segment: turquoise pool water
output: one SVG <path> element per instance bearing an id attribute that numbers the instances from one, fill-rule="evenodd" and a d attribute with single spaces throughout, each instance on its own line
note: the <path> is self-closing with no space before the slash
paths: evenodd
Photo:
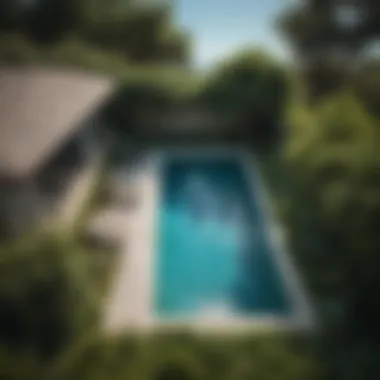
<path id="1" fill-rule="evenodd" d="M 289 304 L 280 275 L 269 251 L 271 249 L 266 240 L 261 221 L 260 207 L 252 200 L 251 191 L 241 161 L 230 158 L 197 158 L 192 159 L 172 159 L 165 164 L 161 174 L 162 184 L 161 198 L 159 209 L 157 259 L 155 281 L 155 310 L 159 317 L 195 317 L 203 314 L 222 313 L 243 316 L 272 313 L 284 315 L 290 312 Z"/>

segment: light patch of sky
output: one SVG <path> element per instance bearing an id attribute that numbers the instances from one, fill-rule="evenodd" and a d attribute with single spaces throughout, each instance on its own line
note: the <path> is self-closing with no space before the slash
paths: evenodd
<path id="1" fill-rule="evenodd" d="M 286 43 L 281 38 L 275 27 L 276 18 L 283 9 L 293 1 L 279 0 L 178 0 L 174 2 L 175 18 L 178 23 L 189 30 L 193 37 L 193 56 L 196 67 L 205 68 L 222 59 L 239 49 L 249 46 L 256 46 L 266 50 L 282 58 L 286 58 L 289 54 Z"/>

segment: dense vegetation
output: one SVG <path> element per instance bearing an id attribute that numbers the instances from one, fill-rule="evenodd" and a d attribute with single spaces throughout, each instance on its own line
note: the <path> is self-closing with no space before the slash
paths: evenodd
<path id="1" fill-rule="evenodd" d="M 294 110 L 292 127 L 294 136 L 287 146 L 286 159 L 287 170 L 293 172 L 291 190 L 287 202 L 284 219 L 289 231 L 289 236 L 293 249 L 302 265 L 326 323 L 331 325 L 330 344 L 335 346 L 333 355 L 341 356 L 358 355 L 358 359 L 339 371 L 339 376 L 348 371 L 356 378 L 366 378 L 365 371 L 374 371 L 377 365 L 371 358 L 379 355 L 379 329 L 377 322 L 380 316 L 380 305 L 374 293 L 379 288 L 380 268 L 379 252 L 380 242 L 378 234 L 380 210 L 379 195 L 379 157 L 377 152 L 380 145 L 378 123 L 366 110 L 364 106 L 349 93 L 342 93 L 327 99 L 307 113 L 302 109 Z M 366 360 L 362 363 L 360 357 L 365 351 Z"/>
<path id="2" fill-rule="evenodd" d="M 12 60 L 20 58 L 30 62 L 34 60 L 46 63 L 52 50 L 61 52 L 67 42 L 71 40 L 77 43 L 87 57 L 86 68 L 91 68 L 92 64 L 96 67 L 102 59 L 114 64 L 127 62 L 134 63 L 181 63 L 186 62 L 189 46 L 187 36 L 172 24 L 171 7 L 162 3 L 158 6 L 132 1 L 116 1 L 110 2 L 94 0 L 77 1 L 71 0 L 40 0 L 27 2 L 20 0 L 3 0 L 0 6 L 0 31 L 4 36 L 4 42 L 14 42 L 1 52 L 3 59 Z M 75 62 L 76 58 L 74 52 L 69 50 L 66 54 L 62 53 L 59 63 L 64 64 Z M 103 66 L 103 69 L 110 71 L 110 67 Z M 94 63 L 92 58 L 97 58 Z"/>
<path id="3" fill-rule="evenodd" d="M 225 116 L 234 115 L 233 119 L 236 125 L 235 132 L 245 139 L 249 138 L 257 146 L 266 146 L 280 139 L 280 124 L 283 119 L 287 100 L 290 91 L 289 80 L 286 69 L 268 55 L 263 53 L 252 51 L 245 51 L 238 54 L 220 65 L 206 78 L 197 95 L 199 101 L 209 109 L 213 109 Z"/>
<path id="4" fill-rule="evenodd" d="M 289 231 L 289 237 L 295 254 L 304 267 L 329 336 L 325 342 L 334 378 L 371 379 L 379 370 L 375 358 L 380 356 L 380 331 L 377 322 L 380 316 L 380 303 L 374 294 L 380 285 L 380 240 L 377 232 L 380 226 L 380 208 L 379 153 L 380 143 L 378 95 L 379 87 L 377 83 L 379 61 L 368 48 L 378 37 L 380 32 L 378 26 L 379 8 L 374 1 L 353 1 L 345 8 L 348 2 L 328 1 L 318 2 L 310 1 L 289 11 L 283 19 L 282 24 L 294 47 L 303 69 L 299 72 L 306 84 L 308 105 L 297 100 L 291 105 L 289 112 L 289 130 L 290 134 L 283 162 L 292 174 L 284 207 L 284 219 Z M 337 17 L 345 11 L 346 17 Z"/>
<path id="5" fill-rule="evenodd" d="M 2 255 L 0 268 L 1 290 L 0 298 L 1 316 L 0 338 L 2 343 L 15 350 L 22 348 L 33 349 L 47 357 L 53 355 L 69 342 L 86 326 L 90 323 L 91 313 L 96 311 L 92 285 L 87 277 L 85 257 L 71 241 L 62 241 L 58 238 L 42 236 L 31 244 L 18 246 Z"/>
<path id="6" fill-rule="evenodd" d="M 378 35 L 378 8 L 375 1 L 360 0 L 358 13 L 368 8 L 370 16 L 357 29 L 343 28 L 331 15 L 336 1 L 305 1 L 309 6 L 296 6 L 284 15 L 281 24 L 294 47 L 300 70 L 277 62 L 265 54 L 255 51 L 240 52 L 201 78 L 190 75 L 183 65 L 188 59 L 188 40 L 172 24 L 170 6 L 143 7 L 132 1 L 99 1 L 41 0 L 38 7 L 27 8 L 22 1 L 2 0 L 0 6 L 0 58 L 9 63 L 69 66 L 104 72 L 119 78 L 122 84 L 120 91 L 107 107 L 105 115 L 122 141 L 130 140 L 139 132 L 138 115 L 148 109 L 165 109 L 188 104 L 199 104 L 227 116 L 233 116 L 237 140 L 252 148 L 259 156 L 263 171 L 270 185 L 273 201 L 286 229 L 294 258 L 302 270 L 319 312 L 321 327 L 317 336 L 247 336 L 231 339 L 209 339 L 180 334 L 133 337 L 104 338 L 96 327 L 100 302 L 94 291 L 93 258 L 87 256 L 75 236 L 40 237 L 31 243 L 2 249 L 0 260 L 0 379 L 133 379 L 290 379 L 374 379 L 380 370 L 376 360 L 380 355 L 380 303 L 376 293 L 380 286 L 380 177 L 379 85 L 379 60 L 362 54 L 363 46 Z M 333 59 L 338 51 L 343 54 L 339 60 Z"/>

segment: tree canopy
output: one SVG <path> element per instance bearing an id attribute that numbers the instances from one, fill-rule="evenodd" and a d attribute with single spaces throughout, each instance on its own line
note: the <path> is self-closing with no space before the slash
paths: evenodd
<path id="1" fill-rule="evenodd" d="M 281 29 L 289 41 L 299 65 L 304 72 L 306 80 L 308 81 L 311 99 L 315 99 L 325 94 L 338 89 L 348 84 L 348 79 L 351 79 L 356 71 L 361 69 L 367 48 L 380 37 L 379 21 L 380 17 L 380 8 L 376 0 L 325 0 L 321 1 L 309 0 L 304 0 L 299 2 L 283 14 L 280 19 Z M 369 103 L 373 103 L 372 99 Z"/>
<path id="2" fill-rule="evenodd" d="M 97 49 L 105 54 L 116 54 L 131 62 L 140 63 L 169 63 L 181 65 L 185 64 L 189 56 L 189 39 L 186 33 L 173 24 L 172 12 L 169 4 L 163 3 L 156 3 L 150 4 L 131 1 L 107 1 L 87 0 L 83 1 L 67 0 L 41 0 L 28 4 L 21 1 L 10 1 L 6 0 L 0 4 L 0 34 L 14 34 L 23 36 L 26 40 L 44 50 L 50 49 L 69 39 L 74 39 L 93 49 Z"/>
<path id="3" fill-rule="evenodd" d="M 283 67 L 270 56 L 257 50 L 249 50 L 247 51 L 239 52 L 213 70 L 205 80 L 198 96 L 199 100 L 208 107 L 224 114 L 234 115 L 237 124 L 236 128 L 242 127 L 247 134 L 251 133 L 257 140 L 277 140 L 276 129 L 281 122 L 290 90 L 287 70 Z"/>

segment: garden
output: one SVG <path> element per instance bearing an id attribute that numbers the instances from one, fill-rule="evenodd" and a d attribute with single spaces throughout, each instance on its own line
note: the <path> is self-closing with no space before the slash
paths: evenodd
<path id="1" fill-rule="evenodd" d="M 141 127 L 140 115 L 147 111 L 161 114 L 178 109 L 205 109 L 229 122 L 228 127 L 213 135 L 200 133 L 186 136 L 185 144 L 238 144 L 249 149 L 256 155 L 277 215 L 285 229 L 290 251 L 305 280 L 318 313 L 319 329 L 312 334 L 265 333 L 231 338 L 205 338 L 186 332 L 145 336 L 104 337 L 98 326 L 102 307 L 102 288 L 110 275 L 93 262 L 93 254 L 80 238 L 83 223 L 97 203 L 96 194 L 78 217 L 78 226 L 71 230 L 47 236 L 39 234 L 0 248 L 0 378 L 6 380 L 40 379 L 121 380 L 271 379 L 372 380 L 378 376 L 380 351 L 380 303 L 377 292 L 380 287 L 380 121 L 379 116 L 380 62 L 378 57 L 364 54 L 362 47 L 379 36 L 377 4 L 368 0 L 359 2 L 370 16 L 358 33 L 349 32 L 349 39 L 328 16 L 336 1 L 305 1 L 309 6 L 287 9 L 277 23 L 301 59 L 284 62 L 255 47 L 238 52 L 205 73 L 189 69 L 191 37 L 174 26 L 170 5 L 143 6 L 130 2 L 121 9 L 115 2 L 60 0 L 43 0 L 36 8 L 23 8 L 20 1 L 2 0 L 0 7 L 0 62 L 20 66 L 39 65 L 74 68 L 118 78 L 119 88 L 102 113 L 106 126 L 119 142 L 110 156 L 109 165 L 124 159 L 125 146 L 159 146 L 164 143 L 184 143 L 153 124 L 147 129 Z M 352 56 L 328 60 L 329 53 L 341 50 Z"/>

